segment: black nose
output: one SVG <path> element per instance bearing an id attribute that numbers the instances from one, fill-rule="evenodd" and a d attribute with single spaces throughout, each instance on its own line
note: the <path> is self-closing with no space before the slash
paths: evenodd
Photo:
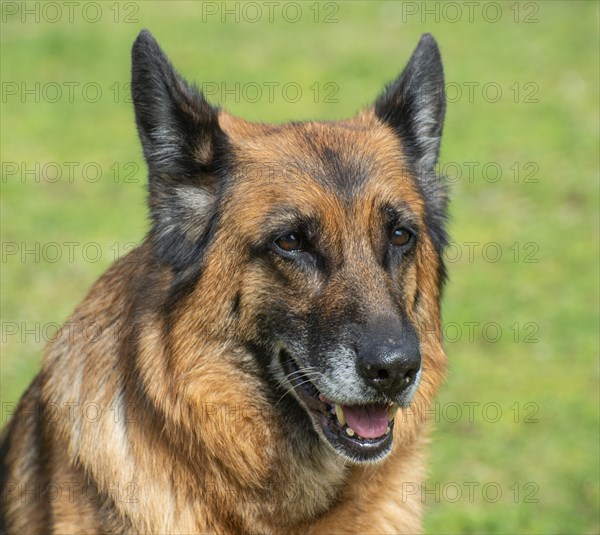
<path id="1" fill-rule="evenodd" d="M 392 397 L 400 394 L 408 387 L 414 383 L 421 366 L 421 355 L 417 336 L 413 328 L 404 325 L 401 333 L 396 332 L 392 334 L 388 332 L 384 333 L 379 329 L 370 332 L 368 337 L 364 337 L 358 347 L 358 369 L 365 382 L 370 386 L 383 393 Z"/>

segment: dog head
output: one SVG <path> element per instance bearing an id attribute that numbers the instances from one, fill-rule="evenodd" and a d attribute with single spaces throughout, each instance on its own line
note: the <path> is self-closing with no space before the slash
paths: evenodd
<path id="1" fill-rule="evenodd" d="M 440 339 L 440 296 L 445 275 L 441 254 L 445 245 L 446 190 L 435 173 L 445 109 L 443 70 L 437 45 L 431 35 L 424 35 L 400 77 L 388 86 L 372 106 L 351 120 L 267 125 L 246 122 L 210 105 L 198 89 L 184 81 L 175 71 L 151 35 L 143 31 L 133 46 L 132 91 L 138 128 L 149 171 L 150 205 L 153 225 L 150 237 L 155 258 L 172 273 L 171 300 L 193 295 L 197 305 L 193 313 L 220 327 L 205 335 L 232 341 L 257 358 L 275 405 L 295 417 L 282 419 L 294 434 L 324 443 L 352 462 L 377 461 L 391 451 L 396 409 L 406 407 L 421 393 L 428 400 L 438 384 L 445 359 Z"/>

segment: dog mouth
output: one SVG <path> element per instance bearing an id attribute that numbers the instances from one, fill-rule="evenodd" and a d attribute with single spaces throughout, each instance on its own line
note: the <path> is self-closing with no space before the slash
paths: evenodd
<path id="1" fill-rule="evenodd" d="M 333 449 L 355 463 L 372 462 L 381 460 L 391 451 L 393 440 L 393 432 L 395 417 L 398 407 L 398 403 L 375 403 L 356 405 L 348 405 L 336 402 L 326 398 L 299 368 L 291 355 L 285 350 L 280 351 L 280 362 L 290 384 L 302 402 L 316 427 L 322 434 Z"/>

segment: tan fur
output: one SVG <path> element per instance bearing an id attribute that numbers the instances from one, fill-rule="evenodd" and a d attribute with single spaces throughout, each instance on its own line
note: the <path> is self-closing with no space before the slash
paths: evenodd
<path id="1" fill-rule="evenodd" d="M 221 210 L 221 225 L 207 253 L 204 271 L 195 288 L 167 318 L 159 295 L 168 288 L 171 276 L 166 269 L 154 277 L 156 302 L 146 308 L 141 329 L 134 333 L 130 322 L 138 290 L 135 282 L 147 268 L 150 249 L 148 242 L 114 265 L 96 284 L 69 321 L 76 327 L 48 346 L 42 370 L 2 437 L 10 443 L 2 499 L 9 533 L 63 533 L 262 533 L 267 534 L 420 533 L 422 509 L 418 495 L 404 499 L 404 484 L 424 481 L 425 412 L 442 380 L 445 367 L 439 321 L 437 262 L 429 242 L 420 243 L 414 267 L 405 274 L 404 289 L 411 304 L 410 315 L 421 337 L 424 375 L 412 410 L 398 416 L 393 451 L 382 463 L 370 466 L 350 466 L 330 452 L 307 463 L 286 441 L 272 405 L 267 402 L 260 379 L 241 372 L 235 363 L 243 362 L 250 371 L 255 365 L 231 332 L 251 338 L 254 328 L 248 309 L 265 305 L 273 293 L 285 294 L 302 311 L 310 302 L 302 296 L 318 293 L 319 278 L 278 290 L 261 267 L 246 262 L 244 243 L 260 231 L 265 212 L 287 199 L 319 213 L 326 222 L 327 238 L 339 253 L 340 275 L 323 299 L 332 308 L 344 293 L 360 287 L 374 313 L 388 305 L 382 275 L 369 268 L 371 233 L 378 217 L 375 206 L 384 199 L 407 203 L 425 226 L 423 199 L 403 166 L 399 141 L 368 111 L 353 120 L 332 124 L 307 124 L 313 144 L 334 143 L 351 157 L 355 146 L 373 159 L 368 164 L 377 171 L 350 205 L 293 165 L 309 151 L 294 130 L 249 123 L 222 113 L 219 120 L 246 172 Z M 59 485 L 63 497 L 53 501 L 43 496 L 31 503 L 23 503 L 22 485 Z M 99 408 L 99 418 L 66 415 L 69 402 Z M 27 410 L 59 406 L 60 416 L 50 420 L 45 412 L 36 424 Z M 239 291 L 242 311 L 237 319 L 230 314 L 230 303 Z M 85 326 L 97 324 L 98 337 L 85 336 Z M 66 495 L 66 487 L 78 484 L 71 500 Z M 421 298 L 416 306 L 417 280 Z M 265 181 L 265 167 L 272 174 Z"/>

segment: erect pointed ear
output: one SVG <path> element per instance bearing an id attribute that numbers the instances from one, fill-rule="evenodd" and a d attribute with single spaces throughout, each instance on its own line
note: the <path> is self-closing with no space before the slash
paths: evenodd
<path id="1" fill-rule="evenodd" d="M 421 38 L 407 65 L 401 75 L 384 90 L 377 100 L 374 107 L 375 115 L 395 130 L 402 142 L 406 155 L 420 172 L 430 172 L 437 162 L 445 111 L 445 97 L 443 68 L 437 43 L 431 35 L 426 32 Z"/>
<path id="2" fill-rule="evenodd" d="M 175 270 L 182 270 L 195 259 L 190 258 L 190 251 L 200 251 L 198 243 L 206 239 L 211 223 L 214 219 L 219 180 L 216 171 L 221 165 L 218 160 L 226 143 L 226 137 L 218 125 L 218 110 L 208 103 L 201 92 L 178 75 L 150 32 L 143 30 L 134 42 L 132 50 L 132 79 L 131 88 L 137 126 L 149 172 L 150 205 L 153 221 L 152 234 L 158 256 L 172 265 Z"/>
<path id="3" fill-rule="evenodd" d="M 219 132 L 218 119 L 218 111 L 207 102 L 202 93 L 179 76 L 150 32 L 142 29 L 132 47 L 132 78 L 131 87 L 137 125 L 145 156 L 151 176 L 163 173 L 173 176 L 177 175 L 185 177 L 193 176 L 210 164 L 214 153 L 216 137 Z"/>

